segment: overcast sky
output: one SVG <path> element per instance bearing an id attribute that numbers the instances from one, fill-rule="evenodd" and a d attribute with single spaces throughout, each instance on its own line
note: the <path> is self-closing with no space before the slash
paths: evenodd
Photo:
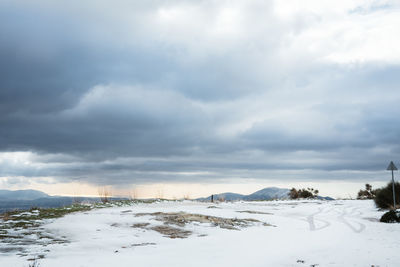
<path id="1" fill-rule="evenodd" d="M 353 182 L 385 181 L 390 178 L 384 170 L 390 161 L 400 162 L 400 1 L 321 1 L 240 1 L 162 0 L 124 1 L 87 0 L 83 1 L 24 1 L 0 0 L 0 188 L 25 187 L 31 182 L 56 183 L 82 182 L 97 186 L 154 183 L 225 183 L 247 179 L 285 182 L 296 181 L 324 182 L 338 180 Z"/>

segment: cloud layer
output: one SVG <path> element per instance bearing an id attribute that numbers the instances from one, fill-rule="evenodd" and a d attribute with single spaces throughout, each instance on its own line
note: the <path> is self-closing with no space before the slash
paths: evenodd
<path id="1" fill-rule="evenodd" d="M 359 179 L 376 175 L 388 162 L 399 158 L 400 115 L 400 52 L 400 5 L 398 1 L 303 1 L 301 5 L 291 1 L 117 1 L 55 2 L 42 0 L 34 3 L 27 1 L 1 1 L 0 6 L 0 161 L 0 177 L 52 177 L 60 181 L 84 181 L 96 184 L 124 184 L 152 181 L 197 182 L 238 178 L 275 179 Z"/>

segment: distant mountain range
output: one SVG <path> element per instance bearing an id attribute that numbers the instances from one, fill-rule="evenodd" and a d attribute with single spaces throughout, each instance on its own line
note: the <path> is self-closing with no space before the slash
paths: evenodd
<path id="1" fill-rule="evenodd" d="M 249 195 L 245 195 L 228 192 L 224 193 L 217 194 L 213 194 L 214 200 L 222 199 L 226 201 L 235 201 L 239 200 L 248 201 L 265 200 L 278 199 L 288 199 L 289 189 L 273 187 L 268 187 L 255 192 Z M 202 201 L 211 201 L 211 196 L 204 198 L 199 198 L 195 200 Z M 324 197 L 318 196 L 318 199 L 333 200 L 333 198 L 328 197 Z"/>
<path id="2" fill-rule="evenodd" d="M 35 190 L 18 190 L 14 191 L 8 190 L 0 190 L 0 213 L 2 213 L 11 210 L 26 210 L 33 207 L 44 208 L 50 208 L 70 205 L 76 202 L 98 202 L 101 200 L 97 197 L 77 197 L 55 196 L 51 196 L 43 192 Z M 226 201 L 235 201 L 239 200 L 250 201 L 262 200 L 281 199 L 288 199 L 289 189 L 273 187 L 268 187 L 253 193 L 249 195 L 245 195 L 227 192 L 227 193 L 214 194 L 214 200 L 222 199 Z M 199 201 L 211 201 L 211 196 L 208 197 L 195 199 Z M 327 197 L 318 197 L 318 199 L 333 200 L 333 198 Z M 113 198 L 110 199 L 116 200 L 125 199 L 123 198 Z"/>
<path id="3" fill-rule="evenodd" d="M 49 195 L 43 192 L 35 190 L 18 190 L 14 191 L 8 190 L 0 190 L 0 200 L 32 200 L 42 198 L 50 197 Z"/>
<path id="4" fill-rule="evenodd" d="M 245 195 L 228 192 L 224 193 L 217 194 L 213 194 L 214 200 L 222 199 L 226 201 L 232 201 L 241 200 L 250 201 L 259 200 L 282 199 L 288 199 L 289 189 L 285 189 L 274 187 L 269 187 L 255 192 L 249 195 Z M 199 198 L 195 200 L 204 201 L 211 201 L 211 196 L 209 196 L 205 198 Z"/>
<path id="5" fill-rule="evenodd" d="M 0 190 L 0 213 L 12 210 L 25 210 L 29 209 L 33 207 L 44 208 L 51 208 L 56 207 L 67 206 L 72 204 L 76 202 L 98 202 L 101 200 L 97 197 L 78 197 L 56 196 L 51 196 L 43 192 L 35 190 L 18 190 L 14 191 L 8 190 Z M 114 199 L 122 199 L 120 198 L 111 198 Z"/>

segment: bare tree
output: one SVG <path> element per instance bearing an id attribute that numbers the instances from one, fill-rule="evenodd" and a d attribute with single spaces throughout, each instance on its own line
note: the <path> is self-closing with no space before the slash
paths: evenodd
<path id="1" fill-rule="evenodd" d="M 111 195 L 111 190 L 109 188 L 105 187 L 101 188 L 99 188 L 98 191 L 100 199 L 102 203 L 106 203 L 110 201 L 110 198 L 112 194 Z"/>
<path id="2" fill-rule="evenodd" d="M 134 189 L 130 191 L 130 196 L 129 196 L 131 200 L 136 200 L 138 197 L 138 192 L 137 188 L 134 188 Z"/>

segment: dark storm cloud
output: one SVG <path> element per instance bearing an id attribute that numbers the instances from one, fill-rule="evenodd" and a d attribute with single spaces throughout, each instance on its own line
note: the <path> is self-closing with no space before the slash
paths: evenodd
<path id="1" fill-rule="evenodd" d="M 309 12 L 297 14 L 296 18 L 281 18 L 278 3 L 259 1 L 250 4 L 186 1 L 119 2 L 114 5 L 101 1 L 88 1 L 79 5 L 68 2 L 61 4 L 44 1 L 38 3 L 5 1 L 0 6 L 0 152 L 0 176 L 55 177 L 60 180 L 81 180 L 104 184 L 113 183 L 123 184 L 138 181 L 199 181 L 235 178 L 267 178 L 279 171 L 298 171 L 300 177 L 316 177 L 312 172 L 325 171 L 325 175 L 315 178 L 328 179 L 328 172 L 380 170 L 387 160 L 400 157 L 400 147 L 397 142 L 399 134 L 400 67 L 396 56 L 387 58 L 383 50 L 373 50 L 376 54 L 357 54 L 358 50 L 353 48 L 355 40 L 346 41 L 345 51 L 324 42 L 319 26 L 324 21 Z M 26 160 L 7 160 L 15 152 L 29 153 Z M 350 56 L 346 49 L 354 49 Z M 358 60 L 365 63 L 352 64 Z"/>
<path id="2" fill-rule="evenodd" d="M 104 158 L 121 156 L 160 155 L 167 155 L 177 153 L 184 153 L 187 148 L 197 145 L 196 137 L 204 131 L 202 127 L 205 118 L 193 107 L 183 102 L 179 101 L 179 97 L 173 94 L 169 96 L 161 92 L 149 93 L 141 89 L 127 88 L 122 90 L 110 87 L 98 87 L 86 97 L 88 103 L 84 101 L 74 109 L 68 110 L 62 113 L 31 116 L 26 114 L 10 116 L 2 122 L 10 137 L 4 136 L 3 149 L 8 150 L 19 149 L 28 150 L 33 149 L 38 151 L 54 153 L 61 152 L 91 156 Z M 103 103 L 96 102 L 100 100 L 105 99 Z"/>

